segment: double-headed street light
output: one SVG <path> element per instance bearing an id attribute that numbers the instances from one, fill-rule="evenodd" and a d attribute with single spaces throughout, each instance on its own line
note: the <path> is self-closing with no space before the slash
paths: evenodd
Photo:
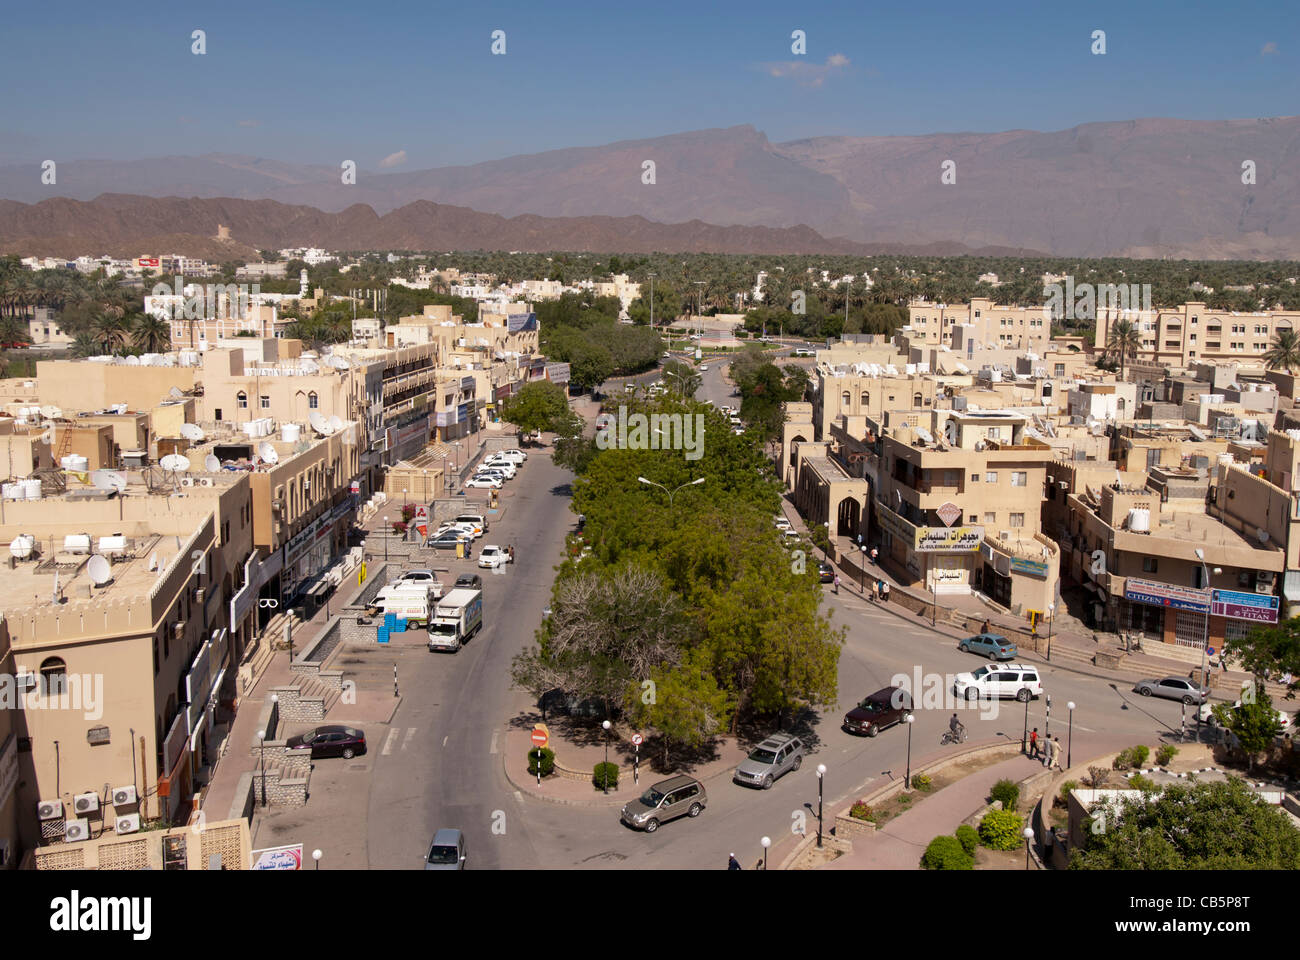
<path id="1" fill-rule="evenodd" d="M 1211 604 L 1207 601 L 1204 618 L 1204 633 L 1202 649 L 1200 677 L 1202 686 L 1209 687 L 1206 671 L 1206 660 L 1209 643 L 1209 625 Z M 1209 599 L 1212 600 L 1212 593 L 1209 569 L 1205 561 L 1204 549 L 1196 548 L 1193 553 L 1200 562 L 1203 574 L 1203 584 L 1204 588 L 1211 591 Z M 1198 740 L 1200 742 L 1201 712 L 1198 708 L 1197 714 Z M 1213 569 L 1216 574 L 1223 572 L 1217 567 Z"/>
<path id="2" fill-rule="evenodd" d="M 688 486 L 698 485 L 704 483 L 707 478 L 701 477 L 695 480 L 690 481 L 670 490 L 663 485 L 648 479 L 642 476 L 638 476 L 638 481 L 645 484 L 657 487 L 668 494 L 670 509 L 672 508 L 672 499 L 675 493 Z"/>

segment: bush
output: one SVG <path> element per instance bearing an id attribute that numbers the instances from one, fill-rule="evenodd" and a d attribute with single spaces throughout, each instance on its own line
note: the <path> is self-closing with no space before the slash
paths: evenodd
<path id="1" fill-rule="evenodd" d="M 593 783 L 596 789 L 605 789 L 606 785 L 611 788 L 617 788 L 618 780 L 618 764 L 607 762 L 597 762 L 593 770 Z"/>
<path id="2" fill-rule="evenodd" d="M 948 835 L 940 835 L 932 839 L 921 858 L 921 866 L 928 870 L 973 870 L 973 858 L 963 847 L 956 837 Z"/>
<path id="3" fill-rule="evenodd" d="M 934 785 L 931 776 L 924 774 L 914 774 L 912 777 L 912 788 L 917 791 L 928 792 L 932 790 Z"/>
<path id="4" fill-rule="evenodd" d="M 1068 799 L 1070 792 L 1078 788 L 1078 783 L 1073 780 L 1067 780 L 1062 784 L 1058 795 L 1054 804 L 1064 807 L 1068 806 Z"/>
<path id="5" fill-rule="evenodd" d="M 978 832 L 980 840 L 987 848 L 998 850 L 1016 850 L 1023 841 L 1022 831 L 1024 824 L 1023 818 L 1014 812 L 1006 810 L 992 810 L 981 820 Z"/>
<path id="6" fill-rule="evenodd" d="M 1017 808 L 1019 795 L 1019 785 L 1008 779 L 1001 779 L 995 783 L 990 792 L 991 798 L 995 801 L 1001 801 L 1003 810 L 1014 812 Z"/>
<path id="7" fill-rule="evenodd" d="M 1145 768 L 1150 755 L 1150 751 L 1148 747 L 1144 745 L 1140 745 L 1131 748 L 1131 752 L 1132 762 L 1135 769 Z"/>
<path id="8" fill-rule="evenodd" d="M 871 819 L 872 812 L 871 807 L 864 802 L 860 800 L 853 803 L 849 812 L 849 816 L 856 819 L 867 821 Z"/>
<path id="9" fill-rule="evenodd" d="M 1159 767 L 1167 767 L 1178 753 L 1178 748 L 1170 744 L 1164 744 L 1158 748 L 1156 755 L 1156 762 Z"/>
<path id="10" fill-rule="evenodd" d="M 965 852 L 969 855 L 973 856 L 980 840 L 975 828 L 967 824 L 962 824 L 956 830 L 955 835 Z"/>
<path id="11" fill-rule="evenodd" d="M 1113 770 L 1124 770 L 1133 764 L 1133 757 L 1131 749 L 1126 749 L 1119 752 L 1114 759 L 1112 763 Z"/>
<path id="12" fill-rule="evenodd" d="M 537 776 L 538 762 L 540 756 L 541 772 L 542 777 L 550 775 L 554 771 L 555 757 L 554 751 L 549 748 L 532 748 L 528 754 L 528 773 L 533 776 Z"/>
<path id="13" fill-rule="evenodd" d="M 1134 774 L 1129 780 L 1129 786 L 1145 793 L 1149 793 L 1157 791 L 1160 789 L 1154 781 L 1140 774 Z"/>

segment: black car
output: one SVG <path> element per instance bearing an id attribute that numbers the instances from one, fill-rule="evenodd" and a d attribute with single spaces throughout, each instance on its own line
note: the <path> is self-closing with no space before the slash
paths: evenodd
<path id="1" fill-rule="evenodd" d="M 833 566 L 826 562 L 820 562 L 818 565 L 819 578 L 821 583 L 830 583 L 834 581 L 835 574 Z"/>
<path id="2" fill-rule="evenodd" d="M 886 687 L 867 697 L 845 715 L 842 725 L 847 732 L 874 737 L 883 729 L 901 722 L 912 710 L 912 702 L 909 692 L 898 687 Z"/>
<path id="3" fill-rule="evenodd" d="M 306 733 L 289 738 L 284 745 L 287 750 L 310 750 L 312 759 L 332 757 L 340 757 L 348 759 L 366 752 L 366 742 L 364 732 L 358 729 L 341 725 L 324 725 Z"/>
<path id="4" fill-rule="evenodd" d="M 454 588 L 482 589 L 482 580 L 479 574 L 461 574 L 455 581 Z"/>

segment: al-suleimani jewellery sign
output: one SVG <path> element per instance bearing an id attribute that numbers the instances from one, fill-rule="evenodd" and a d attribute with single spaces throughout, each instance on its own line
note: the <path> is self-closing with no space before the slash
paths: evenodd
<path id="1" fill-rule="evenodd" d="M 985 532 L 983 526 L 941 527 L 916 526 L 883 505 L 877 504 L 877 515 L 883 528 L 895 537 L 911 544 L 912 550 L 919 553 L 944 552 L 977 552 L 984 540 Z"/>

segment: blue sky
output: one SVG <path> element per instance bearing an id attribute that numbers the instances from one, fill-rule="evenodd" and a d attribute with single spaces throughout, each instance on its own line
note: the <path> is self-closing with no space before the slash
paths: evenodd
<path id="1" fill-rule="evenodd" d="M 1292 2 L 1097 2 L 974 3 L 950 0 L 900 4 L 828 3 L 570 3 L 242 2 L 7 4 L 0 77 L 0 163 L 96 157 L 119 159 L 223 152 L 335 166 L 342 149 L 366 170 L 393 156 L 389 170 L 409 170 L 712 127 L 752 124 L 775 142 L 819 135 L 893 135 L 1019 129 L 1055 130 L 1085 122 L 1159 116 L 1209 120 L 1300 114 L 1300 4 Z M 1090 54 L 1092 30 L 1106 30 L 1107 55 Z M 206 30 L 207 55 L 191 54 L 192 30 Z M 807 55 L 791 54 L 791 32 L 806 30 Z M 506 55 L 490 55 L 491 32 L 506 31 Z"/>

